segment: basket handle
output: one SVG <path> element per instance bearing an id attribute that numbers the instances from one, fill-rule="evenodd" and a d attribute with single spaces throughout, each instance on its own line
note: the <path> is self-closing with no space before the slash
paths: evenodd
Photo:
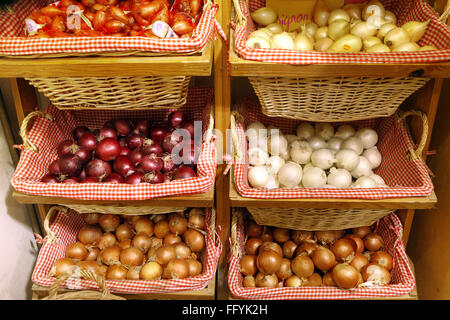
<path id="1" fill-rule="evenodd" d="M 237 134 L 236 123 L 244 123 L 244 118 L 238 111 L 234 110 L 231 113 L 231 119 L 230 123 L 232 138 L 234 146 L 235 152 L 236 157 L 240 160 L 244 159 L 241 148 L 240 148 Z"/>
<path id="2" fill-rule="evenodd" d="M 214 123 L 214 111 L 212 107 L 209 116 L 209 124 L 207 129 L 204 134 L 205 138 L 204 140 L 208 143 L 211 143 L 213 139 Z"/>
<path id="3" fill-rule="evenodd" d="M 43 224 L 45 232 L 46 232 L 46 238 L 47 244 L 50 244 L 58 242 L 58 238 L 54 232 L 50 230 L 50 221 L 52 217 L 55 212 L 62 212 L 66 214 L 70 213 L 69 212 L 68 208 L 60 206 L 52 206 L 48 211 Z"/>
<path id="4" fill-rule="evenodd" d="M 239 0 L 233 0 L 233 4 L 235 11 L 236 15 L 235 17 L 237 21 L 237 25 L 240 27 L 242 27 L 246 25 L 247 20 L 243 13 L 239 3 Z"/>
<path id="5" fill-rule="evenodd" d="M 19 133 L 23 141 L 23 145 L 25 150 L 30 150 L 36 153 L 39 152 L 38 148 L 33 144 L 29 141 L 28 136 L 27 138 L 28 131 L 27 129 L 30 122 L 36 116 L 48 119 L 48 120 L 53 121 L 53 119 L 51 115 L 50 114 L 39 111 L 33 111 L 26 116 L 22 122 Z"/>
<path id="6" fill-rule="evenodd" d="M 410 149 L 410 156 L 412 160 L 415 160 L 421 158 L 427 140 L 429 129 L 427 114 L 422 111 L 418 110 L 411 110 L 401 114 L 400 119 L 401 120 L 407 117 L 412 115 L 421 117 L 422 121 L 422 134 L 420 142 L 416 150 L 412 149 Z"/>
<path id="7" fill-rule="evenodd" d="M 442 14 L 439 19 L 442 23 L 446 24 L 448 19 L 450 15 L 450 0 L 448 0 L 446 5 Z"/>
<path id="8" fill-rule="evenodd" d="M 108 288 L 104 277 L 96 274 L 91 271 L 79 268 L 76 268 L 74 271 L 68 272 L 57 278 L 55 280 L 49 290 L 49 295 L 43 299 L 46 300 L 55 300 L 57 295 L 58 290 L 62 284 L 66 280 L 74 275 L 83 277 L 85 279 L 94 281 L 98 286 L 102 292 L 100 300 L 125 300 L 127 299 L 111 294 Z M 76 293 L 80 295 L 93 292 L 96 293 L 95 291 L 84 290 Z M 72 294 L 72 292 L 68 292 L 70 293 L 65 294 Z M 63 296 L 64 294 L 60 295 Z"/>
<path id="9" fill-rule="evenodd" d="M 238 210 L 236 210 L 232 215 L 231 236 L 231 251 L 233 256 L 239 259 L 241 258 L 242 254 L 240 243 L 237 240 L 237 229 L 238 225 L 242 225 L 243 223 L 243 218 L 242 213 Z"/>

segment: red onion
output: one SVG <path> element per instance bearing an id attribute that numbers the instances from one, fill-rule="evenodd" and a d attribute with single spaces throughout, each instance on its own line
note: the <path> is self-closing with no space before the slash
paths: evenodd
<path id="1" fill-rule="evenodd" d="M 192 143 L 189 148 L 188 151 L 189 151 L 186 155 L 183 151 L 182 156 L 183 162 L 184 164 L 193 168 L 196 166 L 200 154 L 200 150 Z"/>
<path id="2" fill-rule="evenodd" d="M 136 149 L 131 152 L 129 157 L 132 162 L 135 165 L 133 166 L 139 165 L 142 159 L 143 155 L 140 148 L 139 148 L 137 149 Z"/>
<path id="3" fill-rule="evenodd" d="M 43 176 L 40 181 L 46 183 L 60 183 L 60 181 L 57 177 L 57 176 L 50 174 Z"/>
<path id="4" fill-rule="evenodd" d="M 62 181 L 63 184 L 69 184 L 78 183 L 79 181 L 80 180 L 76 177 L 69 177 Z"/>
<path id="5" fill-rule="evenodd" d="M 120 153 L 121 148 L 118 141 L 116 139 L 110 138 L 105 138 L 98 143 L 95 149 L 95 156 L 99 158 L 104 161 L 113 161 Z"/>
<path id="6" fill-rule="evenodd" d="M 57 175 L 61 174 L 60 162 L 59 159 L 55 159 L 57 160 L 52 161 L 49 166 L 48 169 L 49 173 L 53 175 Z"/>
<path id="7" fill-rule="evenodd" d="M 87 176 L 90 177 L 103 178 L 109 176 L 111 173 L 111 165 L 107 162 L 104 161 L 100 159 L 93 159 L 85 166 Z"/>
<path id="8" fill-rule="evenodd" d="M 180 111 L 174 111 L 170 113 L 168 117 L 168 123 L 173 127 L 179 127 L 183 120 L 183 113 Z"/>
<path id="9" fill-rule="evenodd" d="M 105 122 L 103 126 L 105 128 L 114 128 L 114 120 L 109 120 Z"/>
<path id="10" fill-rule="evenodd" d="M 145 174 L 142 179 L 142 180 L 151 184 L 156 184 L 163 183 L 164 181 L 164 177 L 162 173 L 160 172 L 151 172 L 146 174 Z"/>
<path id="11" fill-rule="evenodd" d="M 81 148 L 74 154 L 79 157 L 82 164 L 84 164 L 88 162 L 92 159 L 92 151 L 88 150 L 84 148 Z"/>
<path id="12" fill-rule="evenodd" d="M 79 182 L 82 183 L 99 183 L 100 181 L 101 180 L 97 177 L 87 177 L 83 179 Z"/>
<path id="13" fill-rule="evenodd" d="M 116 131 L 114 128 L 110 127 L 103 128 L 99 129 L 98 135 L 97 136 L 98 140 L 104 140 L 102 139 L 108 138 L 117 139 L 118 136 Z"/>
<path id="14" fill-rule="evenodd" d="M 105 179 L 102 181 L 109 183 L 122 183 L 124 182 L 124 178 L 119 174 L 115 172 L 113 172 Z"/>
<path id="15" fill-rule="evenodd" d="M 76 176 L 80 174 L 82 168 L 82 164 L 79 157 L 74 155 L 67 154 L 59 159 L 59 166 L 61 170 L 61 174 L 63 174 L 71 177 Z"/>
<path id="16" fill-rule="evenodd" d="M 173 180 L 173 175 L 174 175 L 173 171 L 168 171 L 170 172 L 165 172 L 163 173 L 163 177 L 164 183 L 169 182 Z"/>
<path id="17" fill-rule="evenodd" d="M 142 177 L 143 179 L 144 174 L 136 172 L 133 173 L 129 175 L 125 178 L 125 183 L 130 184 L 138 184 L 142 182 Z"/>
<path id="18" fill-rule="evenodd" d="M 129 156 L 131 154 L 132 150 L 130 148 L 126 147 L 121 147 L 120 152 L 119 156 L 120 155 Z"/>
<path id="19" fill-rule="evenodd" d="M 166 154 L 162 157 L 163 163 L 163 171 L 167 173 L 173 171 L 176 167 L 176 166 L 170 154 Z"/>
<path id="20" fill-rule="evenodd" d="M 123 147 L 128 147 L 128 145 L 127 138 L 125 137 L 120 138 L 118 139 L 119 143 L 120 146 Z"/>
<path id="21" fill-rule="evenodd" d="M 153 154 L 149 155 L 144 155 L 141 161 L 141 168 L 146 172 L 158 172 L 162 170 L 164 164 L 162 159 Z"/>
<path id="22" fill-rule="evenodd" d="M 84 133 L 89 132 L 89 129 L 85 126 L 78 126 L 72 130 L 72 135 L 74 139 L 74 140 L 78 141 L 78 140 Z"/>
<path id="23" fill-rule="evenodd" d="M 167 130 L 166 130 L 161 126 L 155 126 L 150 129 L 150 138 L 155 142 L 161 142 L 166 134 L 167 134 Z"/>
<path id="24" fill-rule="evenodd" d="M 142 136 L 136 134 L 132 134 L 127 137 L 127 143 L 129 148 L 134 149 L 138 148 L 142 146 L 144 140 Z"/>
<path id="25" fill-rule="evenodd" d="M 163 139 L 162 143 L 162 147 L 165 152 L 172 152 L 173 148 L 182 141 L 182 135 L 181 137 L 178 133 L 172 132 L 168 133 L 167 133 Z"/>
<path id="26" fill-rule="evenodd" d="M 187 130 L 190 136 L 190 138 L 193 142 L 194 140 L 194 122 L 190 121 L 185 121 L 181 124 L 181 128 Z"/>
<path id="27" fill-rule="evenodd" d="M 142 148 L 141 148 L 143 155 L 155 154 L 158 157 L 162 155 L 163 151 L 163 150 L 160 144 L 158 143 L 153 143 L 153 141 L 151 140 L 146 139 L 143 144 Z"/>
<path id="28" fill-rule="evenodd" d="M 83 167 L 78 177 L 80 179 L 78 180 L 82 180 L 85 179 L 87 177 L 85 168 Z"/>
<path id="29" fill-rule="evenodd" d="M 114 161 L 113 166 L 113 170 L 117 173 L 124 177 L 125 177 L 134 172 L 134 167 L 133 163 L 130 159 L 129 157 L 119 155 Z"/>
<path id="30" fill-rule="evenodd" d="M 81 147 L 91 151 L 94 150 L 97 144 L 97 139 L 94 133 L 90 132 L 87 132 L 81 136 L 78 141 L 79 146 L 81 146 Z"/>
<path id="31" fill-rule="evenodd" d="M 115 120 L 114 122 L 114 126 L 119 136 L 128 136 L 131 132 L 133 128 L 130 122 L 126 120 Z"/>
<path id="32" fill-rule="evenodd" d="M 59 157 L 61 157 L 68 154 L 74 155 L 79 149 L 79 147 L 74 140 L 64 140 L 64 141 L 60 142 L 57 147 L 57 153 Z"/>
<path id="33" fill-rule="evenodd" d="M 149 122 L 146 120 L 140 120 L 136 122 L 135 127 L 142 136 L 148 136 L 149 132 Z"/>
<path id="34" fill-rule="evenodd" d="M 189 178 L 196 177 L 197 175 L 193 169 L 187 166 L 180 166 L 175 170 L 173 179 L 175 180 Z"/>

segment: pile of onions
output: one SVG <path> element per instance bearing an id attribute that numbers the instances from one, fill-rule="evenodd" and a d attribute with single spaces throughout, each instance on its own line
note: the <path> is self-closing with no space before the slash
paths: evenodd
<path id="1" fill-rule="evenodd" d="M 334 126 L 329 123 L 302 123 L 297 127 L 296 134 L 284 134 L 278 129 L 273 126 L 267 127 L 259 122 L 253 122 L 247 128 L 246 132 L 249 148 L 248 152 L 249 158 L 248 180 L 251 187 L 268 189 L 281 188 L 294 188 L 298 187 L 307 188 L 374 188 L 387 187 L 383 178 L 374 172 L 382 164 L 382 156 L 377 147 L 378 135 L 374 129 L 365 127 L 355 128 L 349 125 Z"/>
<path id="2" fill-rule="evenodd" d="M 132 121 L 123 119 L 115 119 L 107 122 L 99 129 L 90 129 L 85 126 L 79 126 L 73 129 L 72 138 L 60 142 L 57 147 L 57 158 L 50 163 L 47 174 L 42 178 L 40 182 L 51 183 L 120 183 L 133 184 L 144 183 L 157 184 L 179 179 L 197 177 L 196 168 L 201 146 L 194 143 L 194 122 L 185 118 L 181 111 L 173 111 L 168 116 L 168 120 L 164 123 L 152 123 L 147 120 Z"/>
<path id="3" fill-rule="evenodd" d="M 397 18 L 393 12 L 386 10 L 381 2 L 373 0 L 358 4 L 344 4 L 342 0 L 342 7 L 336 6 L 328 8 L 324 0 L 317 0 L 312 13 L 312 21 L 303 24 L 299 30 L 289 30 L 289 23 L 283 23 L 287 28 L 282 25 L 274 9 L 267 7 L 263 7 L 250 14 L 258 29 L 249 35 L 246 45 L 251 48 L 267 48 L 340 53 L 377 52 L 422 51 L 437 50 L 437 47 L 426 45 L 421 47 L 417 43 L 424 35 L 430 21 L 409 21 L 401 25 L 397 25 Z"/>
<path id="4" fill-rule="evenodd" d="M 204 211 L 197 208 L 181 213 L 147 216 L 134 216 L 106 214 L 85 214 L 84 219 L 88 224 L 81 228 L 77 235 L 77 241 L 69 244 L 66 248 L 64 257 L 55 261 L 49 275 L 57 277 L 67 272 L 85 268 L 109 280 L 143 280 L 180 279 L 197 276 L 203 272 L 203 264 L 201 258 L 206 248 L 205 231 L 206 226 Z"/>
<path id="5" fill-rule="evenodd" d="M 243 277 L 243 287 L 289 287 L 312 286 L 332 286 L 347 289 L 355 288 L 359 286 L 386 285 L 391 282 L 391 272 L 393 268 L 393 257 L 386 251 L 383 238 L 373 230 L 373 226 L 366 226 L 345 230 L 313 231 L 292 230 L 274 227 L 260 226 L 252 220 L 247 220 L 245 224 L 246 241 L 244 245 L 245 251 L 240 261 L 240 271 Z"/>

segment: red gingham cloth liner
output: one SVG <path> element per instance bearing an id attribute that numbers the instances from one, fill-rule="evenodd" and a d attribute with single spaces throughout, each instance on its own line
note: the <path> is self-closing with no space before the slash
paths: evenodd
<path id="1" fill-rule="evenodd" d="M 200 275 L 186 279 L 165 279 L 156 281 L 138 280 L 125 280 L 121 281 L 113 280 L 106 280 L 106 285 L 112 293 L 130 293 L 134 294 L 145 293 L 157 293 L 190 290 L 199 290 L 205 288 L 209 282 L 215 275 L 218 260 L 222 250 L 222 245 L 218 236 L 216 234 L 216 243 L 214 243 L 213 236 L 207 227 L 206 245 L 206 249 L 202 254 L 201 259 L 203 266 L 203 270 Z M 58 242 L 51 244 L 45 243 L 40 250 L 32 276 L 32 280 L 35 284 L 48 287 L 52 285 L 55 278 L 47 276 L 56 260 L 65 256 L 65 250 L 68 245 L 76 241 L 78 232 L 85 223 L 81 215 L 71 209 L 69 216 L 62 212 L 58 212 L 50 230 L 54 232 L 59 240 Z M 62 287 L 75 290 L 86 289 L 98 289 L 98 285 L 94 281 L 75 278 L 71 278 L 62 283 Z M 211 209 L 206 208 L 206 222 L 209 224 L 211 217 Z"/>
<path id="2" fill-rule="evenodd" d="M 349 299 L 383 297 L 391 297 L 405 295 L 411 292 L 416 285 L 413 272 L 409 263 L 401 237 L 403 228 L 399 219 L 394 213 L 381 219 L 377 224 L 375 231 L 379 233 L 383 238 L 385 243 L 384 248 L 393 258 L 394 264 L 391 274 L 391 284 L 384 286 L 377 286 L 347 290 L 331 287 L 270 288 L 246 288 L 242 286 L 243 277 L 240 271 L 240 260 L 236 257 L 230 254 L 230 265 L 228 275 L 228 283 L 230 291 L 235 297 L 243 299 L 268 300 L 326 300 Z M 244 226 L 238 224 L 237 240 L 241 246 L 241 252 L 244 252 Z"/>
<path id="3" fill-rule="evenodd" d="M 115 118 L 134 119 L 144 118 L 160 122 L 166 120 L 170 110 L 165 109 L 159 110 L 113 111 L 75 111 L 59 110 L 51 104 L 46 112 L 53 116 L 53 122 L 44 118 L 36 117 L 32 128 L 28 134 L 29 140 L 39 149 L 38 153 L 28 150 L 22 151 L 19 163 L 11 181 L 12 185 L 17 191 L 35 195 L 59 197 L 86 200 L 141 200 L 176 195 L 205 193 L 213 187 L 215 180 L 217 163 L 216 154 L 216 147 L 214 142 L 203 142 L 197 166 L 198 177 L 172 181 L 168 183 L 156 184 L 142 183 L 137 185 L 102 183 L 68 184 L 47 184 L 39 181 L 48 171 L 48 166 L 56 157 L 56 147 L 61 140 L 72 139 L 71 134 L 72 129 L 79 125 L 85 125 L 91 128 L 99 128 L 108 120 Z M 201 120 L 203 125 L 203 132 L 205 132 L 210 122 L 210 105 L 213 95 L 212 88 L 190 88 L 186 105 L 180 108 L 188 118 L 192 116 L 192 120 Z"/>
<path id="4" fill-rule="evenodd" d="M 439 21 L 439 16 L 429 4 L 424 0 L 380 0 L 383 4 L 397 15 L 399 25 L 412 20 L 423 21 L 432 19 L 423 38 L 419 42 L 420 45 L 433 45 L 440 50 L 423 52 L 402 52 L 380 53 L 331 53 L 299 51 L 295 50 L 275 49 L 254 49 L 250 48 L 245 45 L 248 35 L 255 30 L 255 26 L 248 13 L 266 5 L 264 0 L 243 0 L 239 0 L 241 9 L 243 14 L 247 19 L 247 26 L 244 27 L 238 26 L 235 31 L 235 47 L 237 52 L 243 59 L 274 63 L 297 64 L 311 64 L 368 63 L 422 63 L 441 62 L 450 60 L 450 28 L 445 24 Z"/>
<path id="5" fill-rule="evenodd" d="M 433 185 L 426 166 L 421 159 L 408 160 L 406 156 L 409 149 L 414 146 L 405 120 L 398 120 L 395 114 L 391 117 L 357 121 L 348 123 L 356 128 L 369 127 L 377 131 L 379 138 L 377 146 L 383 158 L 380 167 L 373 171 L 381 176 L 389 187 L 384 188 L 279 188 L 270 190 L 253 188 L 249 185 L 247 177 L 248 163 L 247 143 L 245 135 L 245 128 L 237 122 L 237 132 L 238 140 L 245 158 L 241 161 L 236 157 L 233 171 L 235 184 L 239 193 L 244 197 L 267 199 L 298 198 L 342 198 L 365 199 L 371 200 L 404 197 L 429 196 L 433 190 Z M 255 121 L 259 121 L 267 125 L 272 124 L 280 129 L 285 134 L 295 133 L 296 128 L 301 121 L 289 119 L 265 116 L 260 110 L 259 104 L 247 98 L 238 110 L 245 119 L 245 126 Z M 341 123 L 334 123 L 335 127 Z"/>
<path id="6" fill-rule="evenodd" d="M 33 11 L 54 1 L 42 0 L 38 1 L 30 0 L 21 0 L 12 6 L 13 14 L 6 12 L 0 12 L 0 24 L 2 27 L 0 31 L 0 55 L 28 55 L 45 54 L 68 53 L 88 53 L 105 52 L 136 51 L 162 53 L 188 53 L 197 51 L 203 48 L 211 38 L 216 30 L 226 40 L 224 32 L 215 18 L 218 9 L 218 5 L 214 3 L 211 8 L 205 9 L 199 22 L 193 33 L 191 38 L 152 39 L 144 37 L 78 37 L 56 38 L 31 38 L 23 37 L 24 20 Z"/>

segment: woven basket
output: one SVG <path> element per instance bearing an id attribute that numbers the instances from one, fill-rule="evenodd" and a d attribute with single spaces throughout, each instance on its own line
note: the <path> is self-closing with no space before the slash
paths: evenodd
<path id="1" fill-rule="evenodd" d="M 189 85 L 192 76 L 170 76 L 166 77 L 156 76 L 146 76 L 144 77 L 81 77 L 59 78 L 26 78 L 29 82 L 47 97 L 53 105 L 60 109 L 67 110 L 146 110 L 179 107 L 186 103 Z"/>
<path id="2" fill-rule="evenodd" d="M 403 229 L 400 221 L 396 215 L 392 214 L 381 219 L 375 227 L 375 231 L 382 236 L 385 244 L 384 248 L 393 258 L 394 266 L 391 272 L 392 279 L 391 284 L 384 286 L 377 286 L 363 287 L 347 290 L 342 289 L 335 287 L 306 287 L 290 288 L 286 287 L 280 288 L 249 288 L 243 287 L 243 277 L 240 271 L 240 261 L 245 252 L 244 244 L 246 240 L 244 221 L 246 213 L 239 209 L 234 209 L 232 217 L 230 244 L 229 268 L 228 273 L 228 283 L 231 294 L 236 298 L 241 299 L 264 300 L 332 300 L 373 298 L 402 296 L 411 293 L 415 287 L 415 278 L 412 270 L 401 239 Z"/>
<path id="3" fill-rule="evenodd" d="M 32 281 L 39 286 L 49 287 L 50 294 L 59 288 L 74 290 L 70 294 L 68 299 L 74 299 L 71 295 L 76 297 L 98 299 L 106 293 L 125 294 L 162 293 L 204 289 L 215 275 L 218 261 L 222 248 L 221 239 L 217 236 L 215 226 L 216 214 L 214 209 L 205 208 L 205 219 L 207 226 L 205 232 L 206 248 L 201 254 L 200 258 L 204 268 L 200 275 L 184 279 L 167 279 L 147 281 L 143 280 L 107 280 L 100 278 L 96 279 L 81 277 L 76 273 L 72 278 L 69 274 L 60 280 L 48 275 L 56 259 L 64 257 L 66 248 L 70 244 L 76 241 L 78 231 L 86 224 L 82 216 L 77 212 L 61 206 L 52 206 L 45 219 L 44 228 L 47 233 L 43 241 L 32 276 Z M 103 293 L 89 291 L 87 296 L 85 290 L 99 290 L 99 286 Z"/>

